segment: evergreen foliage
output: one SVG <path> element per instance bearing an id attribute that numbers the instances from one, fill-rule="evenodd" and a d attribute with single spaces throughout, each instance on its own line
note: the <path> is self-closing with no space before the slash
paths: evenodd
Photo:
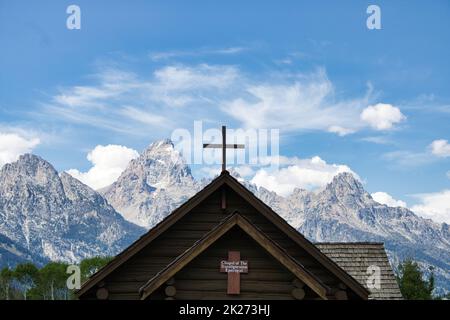
<path id="1" fill-rule="evenodd" d="M 433 269 L 430 269 L 430 273 L 427 280 L 425 277 L 418 264 L 414 260 L 408 259 L 401 263 L 398 267 L 397 281 L 398 281 L 401 292 L 404 298 L 410 300 L 429 300 L 433 299 L 434 282 L 435 282 L 434 278 Z"/>

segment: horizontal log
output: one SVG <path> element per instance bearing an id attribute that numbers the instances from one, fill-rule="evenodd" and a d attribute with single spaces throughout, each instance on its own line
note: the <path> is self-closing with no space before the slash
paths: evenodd
<path id="1" fill-rule="evenodd" d="M 251 300 L 293 300 L 294 298 L 289 294 L 270 294 L 266 293 L 250 292 L 243 292 L 238 295 L 227 295 L 226 292 L 208 291 L 184 291 L 178 290 L 176 297 L 177 300 L 238 300 L 242 299 Z"/>
<path id="2" fill-rule="evenodd" d="M 101 300 L 105 300 L 108 299 L 109 296 L 109 292 L 107 288 L 102 287 L 102 288 L 97 289 L 96 294 L 97 299 Z"/>
<path id="3" fill-rule="evenodd" d="M 211 230 L 215 227 L 221 222 L 218 221 L 189 221 L 191 222 L 175 224 L 171 229 L 171 231 L 178 231 L 182 230 L 189 231 L 206 231 L 206 232 Z"/>
<path id="4" fill-rule="evenodd" d="M 248 280 L 245 278 L 241 277 L 241 281 L 240 284 L 242 293 L 247 292 L 270 293 L 289 293 L 294 288 L 290 282 L 268 281 Z M 222 291 L 226 292 L 227 288 L 227 282 L 226 278 L 221 280 L 178 280 L 176 286 L 177 290 L 196 291 Z"/>
<path id="5" fill-rule="evenodd" d="M 109 296 L 109 300 L 139 300 L 140 298 L 140 297 L 137 291 L 136 293 L 122 293 L 110 294 Z"/>
<path id="6" fill-rule="evenodd" d="M 127 281 L 123 281 L 119 282 L 112 282 L 108 283 L 107 287 L 109 292 L 112 294 L 123 293 L 138 293 L 139 288 L 143 285 L 144 285 L 146 281 L 141 282 Z"/>
<path id="7" fill-rule="evenodd" d="M 304 282 L 297 278 L 295 278 L 292 283 L 294 287 L 299 288 L 303 288 L 305 286 Z"/>
<path id="8" fill-rule="evenodd" d="M 346 300 L 348 299 L 347 292 L 343 290 L 340 290 L 335 293 L 335 298 L 338 300 Z"/>
<path id="9" fill-rule="evenodd" d="M 141 273 L 137 275 L 133 275 L 123 274 L 125 275 L 118 277 L 120 276 L 111 277 L 109 281 L 109 283 L 123 282 L 133 282 L 144 283 L 146 282 L 156 274 L 156 272 L 155 272 L 151 274 L 142 272 L 143 273 Z"/>
<path id="10" fill-rule="evenodd" d="M 215 270 L 207 269 L 194 268 L 187 271 L 181 271 L 176 275 L 176 279 L 185 280 L 226 280 L 228 276 L 224 273 L 221 273 Z M 246 274 L 242 274 L 241 277 L 250 280 L 262 280 L 269 279 L 273 281 L 291 281 L 294 276 L 289 273 L 281 272 L 278 270 L 265 269 L 267 270 L 259 271 L 253 270 Z"/>
<path id="11" fill-rule="evenodd" d="M 297 300 L 303 300 L 305 296 L 305 291 L 303 289 L 299 288 L 296 288 L 292 289 L 291 293 L 293 297 Z"/>
<path id="12" fill-rule="evenodd" d="M 164 292 L 166 296 L 171 297 L 175 296 L 177 291 L 176 287 L 174 286 L 167 286 L 166 288 L 165 286 Z"/>

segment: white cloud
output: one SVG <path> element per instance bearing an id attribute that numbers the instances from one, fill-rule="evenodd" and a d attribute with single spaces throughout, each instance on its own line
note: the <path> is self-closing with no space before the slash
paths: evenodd
<path id="1" fill-rule="evenodd" d="M 372 198 L 377 202 L 392 207 L 407 207 L 407 206 L 406 202 L 399 200 L 394 199 L 392 196 L 387 193 L 383 192 L 376 192 L 371 194 Z"/>
<path id="2" fill-rule="evenodd" d="M 368 136 L 370 137 L 365 137 L 360 140 L 365 141 L 377 144 L 390 144 L 394 143 L 387 137 L 381 136 Z"/>
<path id="3" fill-rule="evenodd" d="M 353 129 L 349 129 L 338 126 L 331 126 L 328 130 L 329 132 L 338 134 L 339 136 L 343 136 L 354 133 L 356 131 Z"/>
<path id="4" fill-rule="evenodd" d="M 450 225 L 450 190 L 447 189 L 440 192 L 423 194 L 416 195 L 416 197 L 420 199 L 420 203 L 411 207 L 411 210 L 425 218 L 429 218 L 437 222 L 444 222 Z"/>
<path id="5" fill-rule="evenodd" d="M 434 141 L 429 145 L 427 150 L 420 152 L 414 152 L 405 150 L 401 150 L 385 153 L 383 156 L 385 159 L 396 162 L 399 166 L 408 167 L 423 165 L 435 162 L 439 158 L 443 158 L 450 157 L 450 145 L 447 140 L 441 139 Z M 433 155 L 437 157 L 433 157 Z"/>
<path id="6" fill-rule="evenodd" d="M 232 174 L 237 173 L 241 178 L 245 178 L 247 180 L 252 177 L 255 173 L 255 169 L 250 166 L 244 165 L 240 166 L 232 166 L 227 168 L 228 171 Z M 200 178 L 205 178 L 203 177 L 211 178 L 215 177 L 220 174 L 221 170 L 221 167 L 216 165 L 212 165 L 206 166 L 205 165 L 200 167 L 196 173 L 198 173 Z"/>
<path id="7" fill-rule="evenodd" d="M 390 104 L 378 103 L 379 104 L 369 106 L 363 110 L 360 117 L 363 121 L 368 123 L 372 127 L 377 130 L 387 130 L 392 129 L 394 125 L 406 119 L 406 118 L 401 112 L 399 108 L 395 107 Z"/>
<path id="8" fill-rule="evenodd" d="M 312 74 L 288 75 L 267 77 L 262 80 L 246 82 L 241 85 L 243 92 L 223 104 L 222 110 L 241 122 L 247 128 L 281 128 L 285 131 L 304 130 L 318 130 L 329 131 L 344 135 L 356 131 L 364 126 L 359 119 L 359 114 L 364 106 L 368 104 L 369 99 L 368 95 L 354 99 L 337 100 L 334 92 L 334 88 L 325 71 L 321 69 Z"/>
<path id="9" fill-rule="evenodd" d="M 237 120 L 239 126 L 246 128 L 269 128 L 282 129 L 284 133 L 299 131 L 318 130 L 345 136 L 370 126 L 380 129 L 389 128 L 405 118 L 398 109 L 390 105 L 380 104 L 366 108 L 371 103 L 372 89 L 369 84 L 367 91 L 354 97 L 344 98 L 336 91 L 325 70 L 321 68 L 310 74 L 269 72 L 257 75 L 243 72 L 239 67 L 232 65 L 219 65 L 201 64 L 193 65 L 171 64 L 155 69 L 148 75 L 135 73 L 112 68 L 103 69 L 91 77 L 93 84 L 60 89 L 49 103 L 44 104 L 46 116 L 55 116 L 64 120 L 115 131 L 149 136 L 155 129 L 168 131 L 173 128 L 191 126 L 193 121 L 201 118 L 211 122 L 231 118 Z"/>
<path id="10" fill-rule="evenodd" d="M 447 140 L 441 139 L 439 140 L 437 140 L 433 141 L 430 145 L 431 153 L 439 157 L 450 157 L 450 145 Z"/>
<path id="11" fill-rule="evenodd" d="M 274 191 L 283 196 L 289 195 L 295 188 L 302 188 L 311 190 L 323 187 L 332 180 L 335 175 L 342 172 L 353 172 L 347 165 L 328 164 L 318 156 L 309 159 L 280 157 L 280 165 L 291 164 L 287 166 L 272 172 L 263 168 L 257 171 L 251 182 L 260 187 L 263 187 L 269 190 Z"/>
<path id="12" fill-rule="evenodd" d="M 238 167 L 234 167 L 234 169 L 240 176 L 245 177 L 249 177 L 255 174 L 254 170 L 252 167 L 248 166 L 236 166 Z"/>
<path id="13" fill-rule="evenodd" d="M 0 133 L 0 167 L 7 163 L 9 163 L 17 160 L 20 155 L 31 152 L 40 142 L 40 139 L 35 137 L 28 138 L 23 136 L 16 133 Z"/>
<path id="14" fill-rule="evenodd" d="M 387 160 L 392 161 L 401 167 L 411 167 L 425 165 L 431 163 L 436 160 L 426 152 L 414 152 L 403 150 L 396 151 L 390 152 L 383 154 L 383 158 Z"/>
<path id="15" fill-rule="evenodd" d="M 192 66 L 176 65 L 171 65 L 156 69 L 149 76 L 140 76 L 135 73 L 112 68 L 103 69 L 90 77 L 95 82 L 90 85 L 76 86 L 60 89 L 58 94 L 54 95 L 50 102 L 42 104 L 46 118 L 55 116 L 66 121 L 89 125 L 99 128 L 121 132 L 147 135 L 156 128 L 161 129 L 168 129 L 185 125 L 193 119 L 204 118 L 210 118 L 218 109 L 220 94 L 229 93 L 231 88 L 240 76 L 239 70 L 233 66 L 200 64 Z M 189 113 L 184 109 L 189 105 Z"/>
<path id="16" fill-rule="evenodd" d="M 183 66 L 168 66 L 155 71 L 156 85 L 160 87 L 161 91 L 170 91 L 214 88 L 221 89 L 225 88 L 231 85 L 232 81 L 236 80 L 239 72 L 234 66 L 214 66 L 205 64 L 201 64 L 193 67 Z"/>
<path id="17" fill-rule="evenodd" d="M 93 165 L 87 172 L 81 172 L 76 169 L 69 169 L 67 172 L 82 182 L 94 189 L 99 189 L 107 186 L 113 183 L 125 169 L 131 160 L 139 156 L 138 151 L 119 145 L 109 145 L 105 146 L 99 145 L 88 153 L 87 158 Z"/>
<path id="18" fill-rule="evenodd" d="M 121 112 L 122 112 L 124 116 L 134 120 L 140 122 L 150 125 L 156 125 L 162 122 L 166 121 L 167 120 L 160 116 L 159 115 L 148 112 L 143 111 L 138 108 L 133 107 L 129 106 L 125 106 L 122 110 Z"/>
<path id="19" fill-rule="evenodd" d="M 195 50 L 190 51 L 188 50 L 181 51 L 181 50 L 177 51 L 173 51 L 151 52 L 149 55 L 150 59 L 156 62 L 158 61 L 172 59 L 172 58 L 189 57 L 193 57 L 211 55 L 233 55 L 238 54 L 248 49 L 247 48 L 241 47 L 228 47 L 224 48 L 202 48 Z"/>

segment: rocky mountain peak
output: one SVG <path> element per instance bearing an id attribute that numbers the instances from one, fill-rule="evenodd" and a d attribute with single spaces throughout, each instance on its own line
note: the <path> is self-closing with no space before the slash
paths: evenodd
<path id="1" fill-rule="evenodd" d="M 323 192 L 321 192 L 322 197 L 325 197 L 327 201 L 339 202 L 346 206 L 350 208 L 355 209 L 366 206 L 367 204 L 371 204 L 374 202 L 370 194 L 366 192 L 362 184 L 353 174 L 348 172 L 343 172 L 345 173 L 340 173 L 334 177 L 332 181 L 326 186 Z"/>
<path id="2" fill-rule="evenodd" d="M 64 173 L 58 175 L 55 169 L 43 159 L 32 155 L 24 155 L 17 162 L 4 166 L 0 172 L 0 236 L 6 236 L 4 242 L 12 243 L 26 251 L 23 255 L 55 260 L 73 261 L 82 257 L 115 252 L 129 243 L 142 229 L 124 221 L 117 212 L 121 213 L 123 218 L 149 229 L 201 189 L 209 180 L 196 181 L 192 176 L 190 169 L 170 140 L 162 140 L 152 144 L 137 158 L 131 162 L 116 182 L 104 191 L 105 198 L 79 181 Z M 241 181 L 246 187 L 312 241 L 383 241 L 391 259 L 396 265 L 400 259 L 413 256 L 423 267 L 434 265 L 437 287 L 450 289 L 450 233 L 448 224 L 439 224 L 422 218 L 405 208 L 392 208 L 375 202 L 365 190 L 360 180 L 350 173 L 339 173 L 324 189 L 313 192 L 296 188 L 290 196 L 284 197 L 246 181 Z M 239 175 L 230 168 L 230 173 L 240 180 Z"/>
<path id="3" fill-rule="evenodd" d="M 155 151 L 164 150 L 164 149 L 170 152 L 174 149 L 174 145 L 171 139 L 163 139 L 154 142 L 149 145 L 144 152 L 150 152 Z"/>
<path id="4" fill-rule="evenodd" d="M 25 154 L 20 156 L 18 160 L 12 163 L 5 164 L 1 169 L 0 174 L 8 176 L 11 178 L 6 180 L 5 183 L 17 183 L 19 178 L 20 181 L 27 180 L 33 181 L 33 183 L 44 184 L 49 183 L 50 180 L 55 179 L 58 175 L 58 173 L 51 164 L 40 157 L 36 155 L 30 154 Z"/>
<path id="5" fill-rule="evenodd" d="M 58 173 L 52 165 L 40 157 L 32 154 L 25 154 L 20 156 L 18 160 L 12 163 L 5 164 L 0 171 L 0 203 L 7 203 L 8 205 L 17 207 L 22 204 L 23 197 L 33 197 L 38 205 L 48 209 L 45 211 L 53 210 L 58 211 L 59 206 L 63 204 L 64 192 L 62 184 L 59 178 Z"/>
<path id="6" fill-rule="evenodd" d="M 59 174 L 50 163 L 35 155 L 27 154 L 22 156 L 15 162 L 5 165 L 0 172 L 0 235 L 5 236 L 20 247 L 26 249 L 28 255 L 32 255 L 36 261 L 52 260 L 73 262 L 78 261 L 82 258 L 98 254 L 99 250 L 107 254 L 116 254 L 144 231 L 142 229 L 125 221 L 106 201 L 102 196 L 66 173 Z M 0 254 L 0 266 L 2 258 Z"/>
<path id="7" fill-rule="evenodd" d="M 292 193 L 289 197 L 292 198 L 304 198 L 306 196 L 310 195 L 310 191 L 307 190 L 302 188 L 294 188 L 293 192 Z"/>
<path id="8" fill-rule="evenodd" d="M 179 152 L 174 147 L 173 142 L 169 139 L 153 142 L 138 158 L 131 161 L 129 167 L 124 171 L 123 176 L 127 176 L 131 172 L 140 172 L 139 176 L 145 179 L 146 184 L 153 186 L 165 186 L 175 183 L 182 183 L 182 180 L 186 179 L 191 180 L 193 179 L 190 167 L 186 163 L 186 162 Z"/>
<path id="9" fill-rule="evenodd" d="M 199 190 L 201 184 L 194 180 L 190 168 L 182 156 L 175 148 L 171 140 L 165 139 L 153 143 L 137 158 L 131 161 L 129 165 L 120 176 L 117 181 L 103 192 L 108 201 L 129 221 L 148 228 L 158 221 Z"/>
<path id="10" fill-rule="evenodd" d="M 364 188 L 362 184 L 352 173 L 348 172 L 344 172 L 337 174 L 333 179 L 327 186 L 328 189 L 332 189 L 336 190 L 345 189 L 352 192 L 353 193 L 361 193 L 365 192 Z"/>

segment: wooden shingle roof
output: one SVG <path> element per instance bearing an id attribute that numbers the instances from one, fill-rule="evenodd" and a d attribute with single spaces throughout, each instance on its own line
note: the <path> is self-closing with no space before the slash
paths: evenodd
<path id="1" fill-rule="evenodd" d="M 315 243 L 316 247 L 322 252 L 330 258 L 343 269 L 367 289 L 370 291 L 369 299 L 389 300 L 392 299 L 403 299 L 399 287 L 385 251 L 383 243 L 359 242 L 361 243 Z M 376 266 L 380 268 L 380 285 L 379 289 L 375 288 L 368 288 L 367 281 L 370 274 L 367 271 L 370 266 Z"/>

